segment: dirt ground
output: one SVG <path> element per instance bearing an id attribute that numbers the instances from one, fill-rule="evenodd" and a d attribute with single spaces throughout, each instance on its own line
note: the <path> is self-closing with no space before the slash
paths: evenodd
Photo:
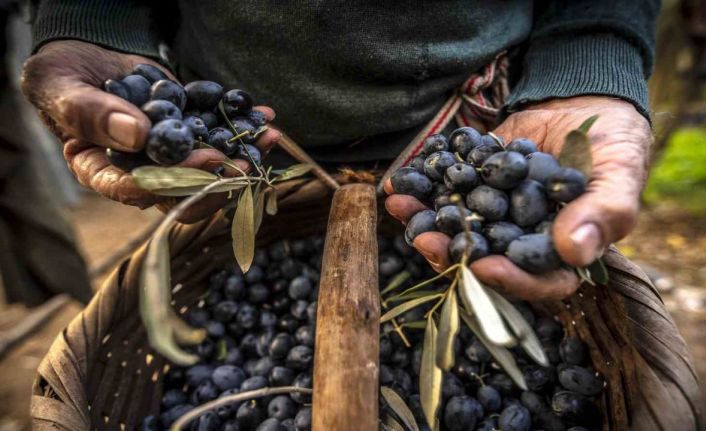
<path id="1" fill-rule="evenodd" d="M 95 274 L 96 270 L 110 262 L 123 249 L 125 244 L 143 236 L 144 232 L 160 218 L 160 212 L 153 209 L 142 211 L 136 208 L 121 205 L 92 193 L 85 192 L 79 205 L 71 209 L 68 214 L 74 225 L 78 243 L 90 271 L 94 273 L 93 284 L 94 289 L 98 289 L 103 278 L 109 273 Z M 81 309 L 80 303 L 71 302 L 57 313 L 25 342 L 16 347 L 0 360 L 0 431 L 22 431 L 29 430 L 28 413 L 31 386 L 37 366 L 54 339 Z M 0 334 L 29 313 L 22 307 L 12 306 L 4 309 L 0 308 Z"/>
<path id="2" fill-rule="evenodd" d="M 669 207 L 644 209 L 635 232 L 618 244 L 619 248 L 630 257 L 643 264 L 658 281 L 658 285 L 664 290 L 664 297 L 690 347 L 702 381 L 706 381 L 706 331 L 701 330 L 706 324 L 706 224 L 703 219 Z M 90 269 L 94 271 L 105 263 L 127 243 L 143 234 L 160 217 L 156 210 L 143 211 L 117 204 L 92 194 L 85 194 L 80 205 L 69 212 L 75 224 L 79 243 Z M 69 303 L 29 339 L 16 347 L 0 361 L 0 431 L 28 431 L 28 409 L 31 386 L 37 365 L 55 337 L 80 309 L 76 303 Z M 0 334 L 28 313 L 20 307 L 0 308 Z M 102 277 L 98 274 L 93 285 L 97 288 Z"/>

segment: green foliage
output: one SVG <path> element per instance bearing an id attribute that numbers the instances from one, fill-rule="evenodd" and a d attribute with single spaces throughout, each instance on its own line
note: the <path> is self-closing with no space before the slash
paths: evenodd
<path id="1" fill-rule="evenodd" d="M 643 197 L 648 204 L 658 204 L 667 201 L 671 201 L 691 211 L 701 213 L 706 211 L 706 129 L 700 128 L 684 128 L 674 133 L 670 139 L 662 157 L 652 168 L 647 186 L 644 192 Z"/>

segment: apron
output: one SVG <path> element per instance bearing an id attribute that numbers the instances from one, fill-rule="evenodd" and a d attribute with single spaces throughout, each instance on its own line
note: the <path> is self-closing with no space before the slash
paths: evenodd
<path id="1" fill-rule="evenodd" d="M 454 121 L 458 127 L 472 127 L 482 133 L 492 130 L 495 126 L 500 108 L 503 104 L 509 92 L 507 82 L 508 59 L 505 53 L 500 53 L 494 60 L 479 71 L 471 75 L 448 99 L 433 118 L 421 130 L 390 165 L 382 177 L 378 185 L 378 193 L 383 194 L 383 184 L 400 168 L 408 165 L 415 157 L 421 153 L 426 138 L 434 134 L 440 133 Z"/>

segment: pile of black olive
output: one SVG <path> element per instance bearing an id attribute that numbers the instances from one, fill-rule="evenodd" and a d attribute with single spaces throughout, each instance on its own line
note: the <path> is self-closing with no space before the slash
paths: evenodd
<path id="1" fill-rule="evenodd" d="M 425 140 L 422 153 L 411 161 L 410 166 L 399 169 L 391 178 L 395 193 L 413 196 L 429 208 L 414 215 L 407 225 L 406 238 L 411 243 L 417 236 L 429 231 L 439 231 L 451 237 L 449 252 L 455 263 L 465 254 L 468 263 L 493 254 L 504 254 L 516 265 L 531 273 L 544 273 L 559 268 L 562 262 L 554 247 L 551 235 L 552 223 L 562 205 L 572 201 L 585 192 L 588 181 L 583 173 L 573 168 L 561 167 L 553 155 L 538 151 L 536 144 L 529 139 L 517 138 L 505 146 L 501 138 L 493 135 L 482 135 L 470 126 L 456 129 L 448 138 L 440 134 L 432 135 Z"/>
<path id="2" fill-rule="evenodd" d="M 184 86 L 172 80 L 160 69 L 148 64 L 138 64 L 132 73 L 118 80 L 109 79 L 104 84 L 105 91 L 122 98 L 139 107 L 152 123 L 143 151 L 131 153 L 108 149 L 106 153 L 110 163 L 126 172 L 148 164 L 173 165 L 184 161 L 201 142 L 219 150 L 229 157 L 261 164 L 261 153 L 254 145 L 259 129 L 267 124 L 267 119 L 263 113 L 253 109 L 253 100 L 247 92 L 236 88 L 225 92 L 220 84 L 210 81 L 193 81 Z"/>
<path id="3" fill-rule="evenodd" d="M 142 430 L 166 430 L 179 417 L 196 406 L 223 396 L 267 387 L 288 386 L 311 388 L 316 324 L 317 291 L 323 247 L 323 237 L 309 237 L 300 239 L 279 241 L 257 251 L 253 266 L 245 275 L 235 266 L 215 272 L 210 278 L 208 294 L 185 314 L 190 324 L 207 329 L 208 338 L 192 350 L 200 357 L 199 363 L 190 367 L 173 367 L 165 377 L 160 415 L 145 418 Z M 561 324 L 554 319 L 537 316 L 527 304 L 518 302 L 516 306 L 538 335 L 551 364 L 547 368 L 536 365 L 519 349 L 512 350 L 529 388 L 523 392 L 496 363 L 484 345 L 465 325 L 456 340 L 454 368 L 443 376 L 442 401 L 438 414 L 441 431 L 479 430 L 524 431 L 577 431 L 598 429 L 602 417 L 595 401 L 603 388 L 603 380 L 591 368 L 587 346 L 576 338 L 566 337 Z M 206 413 L 192 423 L 189 429 L 200 431 L 302 431 L 311 429 L 311 395 L 292 393 L 240 402 Z M 419 396 L 419 374 L 423 331 L 412 327 L 403 330 L 413 347 L 408 348 L 388 321 L 381 327 L 379 383 L 396 391 L 413 412 L 420 430 L 429 430 L 421 408 Z M 379 266 L 381 287 L 403 271 L 411 275 L 401 288 L 411 286 L 434 275 L 422 257 L 400 237 L 379 238 Z M 396 320 L 399 325 L 422 321 L 428 307 L 420 306 L 400 315 Z M 381 417 L 396 414 L 381 397 Z"/>

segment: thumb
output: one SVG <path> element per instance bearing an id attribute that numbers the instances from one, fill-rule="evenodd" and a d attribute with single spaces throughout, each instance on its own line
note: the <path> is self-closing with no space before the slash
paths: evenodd
<path id="1" fill-rule="evenodd" d="M 586 266 L 602 255 L 605 248 L 629 233 L 636 225 L 639 206 L 639 197 L 645 177 L 645 160 L 647 144 L 642 142 L 618 142 L 614 143 L 595 143 L 593 149 L 594 167 L 587 191 L 560 211 L 553 225 L 553 235 L 556 249 L 566 263 L 575 266 Z"/>
<path id="2" fill-rule="evenodd" d="M 82 76 L 80 70 L 63 68 L 55 64 L 58 60 L 52 55 L 40 53 L 31 58 L 25 65 L 23 77 L 23 89 L 29 100 L 42 111 L 50 117 L 62 133 L 74 138 L 97 145 L 122 151 L 137 151 L 142 147 L 150 128 L 150 121 L 138 108 L 127 101 L 99 89 Z M 88 64 L 83 67 L 90 68 Z"/>

